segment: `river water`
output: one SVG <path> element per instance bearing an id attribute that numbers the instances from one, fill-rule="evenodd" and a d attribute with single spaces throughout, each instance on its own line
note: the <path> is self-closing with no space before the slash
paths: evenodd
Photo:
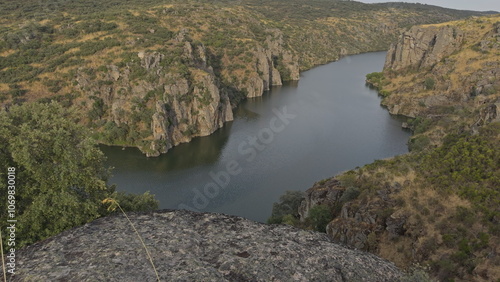
<path id="1" fill-rule="evenodd" d="M 160 202 L 160 208 L 181 208 L 202 211 L 217 212 L 240 216 L 263 222 L 270 216 L 273 203 L 287 190 L 306 190 L 317 181 L 371 162 L 407 152 L 406 142 L 411 134 L 401 128 L 401 121 L 391 116 L 380 104 L 380 99 L 375 91 L 365 86 L 365 74 L 382 69 L 386 52 L 376 52 L 346 57 L 339 61 L 320 66 L 303 73 L 299 82 L 276 87 L 262 97 L 246 100 L 235 111 L 235 119 L 210 136 L 199 138 L 171 149 L 168 153 L 156 158 L 147 158 L 134 148 L 103 147 L 109 165 L 115 168 L 110 183 L 117 184 L 119 191 L 139 193 L 150 191 Z"/>

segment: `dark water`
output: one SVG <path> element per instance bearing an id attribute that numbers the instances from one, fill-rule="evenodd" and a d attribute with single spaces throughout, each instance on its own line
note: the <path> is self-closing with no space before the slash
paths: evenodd
<path id="1" fill-rule="evenodd" d="M 298 83 L 277 87 L 262 97 L 248 100 L 235 110 L 235 120 L 211 136 L 196 139 L 189 143 L 178 146 L 158 158 L 146 158 L 136 149 L 112 147 L 103 148 L 109 159 L 109 165 L 115 167 L 113 177 L 110 182 L 118 185 L 118 190 L 139 193 L 151 191 L 160 202 L 161 208 L 183 208 L 237 215 L 263 222 L 270 216 L 273 203 L 287 190 L 306 190 L 315 182 L 343 171 L 367 164 L 375 160 L 393 156 L 407 152 L 406 142 L 410 134 L 401 129 L 401 122 L 392 117 L 379 105 L 380 101 L 376 92 L 366 87 L 364 80 L 366 73 L 382 70 L 385 52 L 377 52 L 347 57 L 339 61 L 315 68 L 303 73 Z"/>

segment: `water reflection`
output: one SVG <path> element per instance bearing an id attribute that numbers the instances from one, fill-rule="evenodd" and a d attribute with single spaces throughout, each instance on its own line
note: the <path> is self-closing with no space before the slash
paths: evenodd
<path id="1" fill-rule="evenodd" d="M 227 122 L 223 128 L 217 131 L 208 138 L 195 138 L 189 143 L 179 145 L 169 150 L 168 154 L 164 154 L 155 158 L 146 158 L 137 148 L 125 148 L 114 146 L 101 146 L 102 150 L 109 159 L 109 164 L 113 166 L 115 171 L 122 173 L 131 170 L 135 172 L 139 170 L 151 172 L 161 172 L 161 173 L 178 170 L 182 170 L 198 166 L 214 164 L 218 161 L 227 142 L 231 132 L 232 122 Z"/>

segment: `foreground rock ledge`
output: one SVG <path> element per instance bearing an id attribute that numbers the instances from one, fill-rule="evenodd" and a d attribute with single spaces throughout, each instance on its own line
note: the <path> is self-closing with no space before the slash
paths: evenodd
<path id="1" fill-rule="evenodd" d="M 239 217 L 215 214 L 165 210 L 143 214 L 131 214 L 130 219 L 136 226 L 150 251 L 162 281 L 380 281 L 398 281 L 402 274 L 393 264 L 373 255 L 334 244 L 324 234 L 302 230 L 287 226 L 268 225 L 247 220 Z M 155 281 L 155 275 L 140 242 L 124 216 L 110 216 L 73 229 L 18 251 L 17 274 L 9 279 L 13 281 Z"/>

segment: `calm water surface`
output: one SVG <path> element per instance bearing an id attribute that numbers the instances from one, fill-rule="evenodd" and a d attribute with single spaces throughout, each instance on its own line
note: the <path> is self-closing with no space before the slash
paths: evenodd
<path id="1" fill-rule="evenodd" d="M 149 191 L 157 196 L 161 208 L 182 208 L 236 215 L 259 221 L 265 221 L 270 215 L 273 203 L 287 190 L 307 190 L 314 182 L 370 162 L 408 152 L 406 143 L 410 133 L 401 129 L 401 123 L 379 105 L 380 100 L 376 92 L 365 86 L 365 74 L 382 69 L 386 52 L 376 52 L 347 57 L 339 61 L 315 68 L 302 74 L 299 82 L 274 88 L 262 97 L 248 100 L 235 109 L 235 120 L 211 136 L 194 139 L 191 143 L 179 145 L 158 158 L 147 158 L 134 148 L 102 147 L 108 158 L 108 164 L 115 167 L 110 183 L 118 184 L 118 190 L 137 193 Z"/>

